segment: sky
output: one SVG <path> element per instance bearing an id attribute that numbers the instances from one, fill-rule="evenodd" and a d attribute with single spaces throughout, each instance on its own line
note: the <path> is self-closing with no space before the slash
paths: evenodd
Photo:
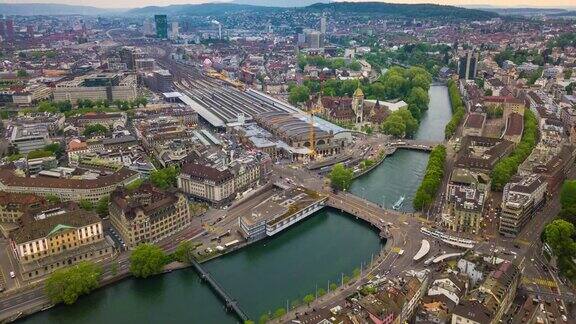
<path id="1" fill-rule="evenodd" d="M 103 8 L 130 8 L 147 6 L 151 5 L 160 6 L 166 6 L 172 4 L 198 3 L 215 2 L 220 1 L 208 0 L 0 0 L 0 2 L 7 3 L 58 3 L 76 5 L 82 5 L 93 6 Z M 387 0 L 382 2 L 399 3 L 430 3 L 461 6 L 474 5 L 489 5 L 503 7 L 525 6 L 528 7 L 576 7 L 576 0 Z M 283 2 L 285 0 L 270 0 L 270 5 Z M 351 2 L 356 0 L 347 0 Z M 379 0 L 370 0 L 374 2 Z"/>

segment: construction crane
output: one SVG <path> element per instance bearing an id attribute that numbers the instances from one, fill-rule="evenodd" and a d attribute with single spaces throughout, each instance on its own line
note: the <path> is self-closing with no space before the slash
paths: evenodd
<path id="1" fill-rule="evenodd" d="M 209 77 L 221 80 L 235 87 L 240 90 L 245 90 L 245 85 L 241 82 L 236 80 L 232 80 L 224 73 L 220 73 L 212 69 L 207 72 L 207 74 Z"/>

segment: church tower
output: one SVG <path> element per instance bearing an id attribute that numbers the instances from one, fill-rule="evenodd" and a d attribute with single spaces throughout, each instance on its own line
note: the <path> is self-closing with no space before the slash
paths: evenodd
<path id="1" fill-rule="evenodd" d="M 363 123 L 364 100 L 364 94 L 359 85 L 358 87 L 354 93 L 353 96 L 352 104 L 352 108 L 355 114 L 356 118 L 355 122 L 358 124 Z"/>

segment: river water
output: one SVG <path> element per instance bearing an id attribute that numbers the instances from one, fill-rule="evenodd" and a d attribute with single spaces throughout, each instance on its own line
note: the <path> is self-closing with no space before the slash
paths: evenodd
<path id="1" fill-rule="evenodd" d="M 351 274 L 353 270 L 370 261 L 371 257 L 381 249 L 381 243 L 377 233 L 364 224 L 335 210 L 326 209 L 270 239 L 256 243 L 241 250 L 206 263 L 205 267 L 215 278 L 239 303 L 252 319 L 257 319 L 261 314 L 285 306 L 287 301 L 300 300 L 317 287 L 327 288 L 329 282 L 339 281 L 342 274 Z M 80 298 L 74 306 L 60 306 L 24 319 L 25 323 L 213 323 L 236 323 L 237 319 L 225 311 L 221 302 L 199 278 L 191 268 L 143 280 L 128 279 Z M 428 157 L 426 153 L 400 150 L 386 160 L 372 172 L 354 182 L 351 191 L 372 201 L 390 206 L 402 195 L 407 197 L 401 209 L 411 211 L 412 197 L 419 184 L 426 166 Z M 430 90 L 430 108 L 423 119 L 416 139 L 442 140 L 444 126 L 450 118 L 450 109 L 446 86 L 432 86 Z"/>
<path id="2" fill-rule="evenodd" d="M 398 150 L 394 155 L 387 157 L 381 165 L 367 175 L 355 180 L 350 189 L 352 193 L 379 204 L 383 204 L 390 209 L 403 195 L 405 199 L 399 210 L 409 212 L 413 211 L 412 203 L 414 195 L 423 177 L 428 160 L 428 153 L 408 150 Z M 440 141 L 444 140 L 444 129 L 451 117 L 451 111 L 447 88 L 443 86 L 432 86 L 429 92 L 430 102 L 428 111 L 425 113 L 414 139 Z"/>

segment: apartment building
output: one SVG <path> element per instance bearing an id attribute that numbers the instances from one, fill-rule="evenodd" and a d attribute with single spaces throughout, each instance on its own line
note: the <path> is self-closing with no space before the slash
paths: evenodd
<path id="1" fill-rule="evenodd" d="M 122 237 L 128 248 L 134 248 L 138 245 L 144 243 L 154 243 L 166 238 L 187 227 L 191 221 L 191 214 L 188 202 L 185 196 L 179 193 L 159 189 L 146 182 L 136 190 L 129 191 L 124 188 L 119 188 L 111 194 L 110 203 L 110 218 L 112 223 Z"/>
<path id="2" fill-rule="evenodd" d="M 508 183 L 504 188 L 500 219 L 499 230 L 500 234 L 509 237 L 516 237 L 521 231 L 524 226 L 534 214 L 545 202 L 546 198 L 547 182 L 539 175 L 530 175 L 517 181 Z"/>

